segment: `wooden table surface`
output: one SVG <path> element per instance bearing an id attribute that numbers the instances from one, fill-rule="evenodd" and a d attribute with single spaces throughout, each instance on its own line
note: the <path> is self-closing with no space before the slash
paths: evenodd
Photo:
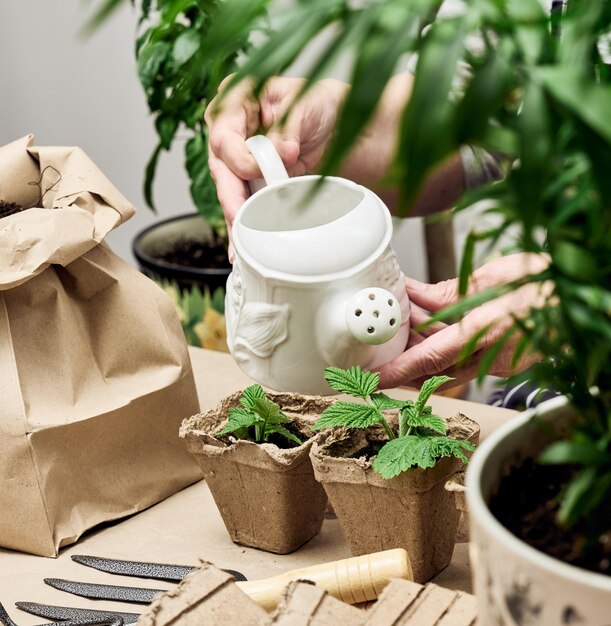
<path id="1" fill-rule="evenodd" d="M 0 549 L 0 601 L 18 625 L 40 624 L 44 620 L 18 611 L 14 605 L 15 601 L 27 601 L 66 606 L 139 612 L 141 607 L 123 603 L 86 600 L 51 588 L 42 582 L 44 577 L 52 577 L 91 582 L 159 588 L 171 588 L 170 584 L 150 580 L 115 576 L 78 565 L 69 559 L 71 554 L 86 554 L 115 558 L 195 565 L 201 560 L 211 561 L 219 567 L 238 570 L 250 579 L 267 577 L 298 567 L 350 557 L 336 519 L 326 519 L 319 535 L 294 553 L 287 555 L 276 555 L 231 543 L 206 484 L 200 481 L 144 512 L 88 533 L 75 544 L 62 550 L 57 560 Z M 237 366 L 230 355 L 196 348 L 190 350 L 202 411 L 211 408 L 227 395 L 253 383 Z M 434 411 L 441 415 L 450 415 L 460 411 L 480 423 L 483 437 L 512 416 L 515 412 L 456 399 L 434 396 L 431 401 Z M 471 591 L 467 543 L 458 543 L 455 548 L 452 563 L 433 581 L 448 588 Z M 396 398 L 414 398 L 416 394 L 403 388 L 386 392 Z"/>

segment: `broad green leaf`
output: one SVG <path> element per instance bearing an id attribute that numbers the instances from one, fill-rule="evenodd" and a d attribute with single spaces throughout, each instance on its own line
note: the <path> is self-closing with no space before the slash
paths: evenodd
<path id="1" fill-rule="evenodd" d="M 242 405 L 244 407 L 249 410 L 253 409 L 257 400 L 266 398 L 265 393 L 262 387 L 258 383 L 250 386 L 243 390 L 242 395 L 239 401 Z"/>
<path id="2" fill-rule="evenodd" d="M 251 412 L 245 409 L 238 407 L 234 407 L 229 411 L 227 424 L 216 434 L 221 435 L 232 433 L 241 429 L 250 427 L 256 424 L 258 420 L 256 416 Z"/>
<path id="3" fill-rule="evenodd" d="M 160 114 L 155 121 L 155 126 L 162 146 L 164 150 L 168 150 L 171 148 L 171 144 L 178 127 L 178 120 L 174 117 L 168 115 Z"/>
<path id="4" fill-rule="evenodd" d="M 423 412 L 424 408 L 430 397 L 440 386 L 454 379 L 451 377 L 443 375 L 444 376 L 435 376 L 427 380 L 423 383 L 414 407 L 416 414 L 419 414 Z"/>
<path id="5" fill-rule="evenodd" d="M 583 443 L 579 443 L 572 441 L 558 441 L 546 448 L 541 454 L 538 459 L 540 463 L 549 464 L 576 464 L 590 466 L 599 466 L 605 464 L 611 464 L 611 455 L 598 449 L 595 442 Z"/>
<path id="6" fill-rule="evenodd" d="M 268 424 L 283 424 L 291 421 L 287 416 L 283 414 L 278 405 L 266 398 L 257 397 L 254 401 L 251 410 L 255 412 Z"/>
<path id="7" fill-rule="evenodd" d="M 174 63 L 177 68 L 180 67 L 190 60 L 197 51 L 201 43 L 201 36 L 199 32 L 195 30 L 188 29 L 178 36 L 173 45 L 172 52 L 172 56 Z"/>
<path id="8" fill-rule="evenodd" d="M 611 85 L 597 85 L 590 81 L 585 81 L 578 71 L 571 71 L 565 67 L 558 67 L 550 66 L 537 68 L 535 75 L 541 82 L 550 96 L 561 105 L 566 108 L 594 131 L 611 143 L 611 95 Z"/>
<path id="9" fill-rule="evenodd" d="M 216 190 L 209 171 L 207 152 L 207 142 L 203 133 L 198 133 L 185 144 L 185 165 L 191 181 L 190 191 L 193 200 L 199 212 L 210 224 L 216 230 L 219 223 L 223 222 L 223 215 L 216 194 Z"/>
<path id="10" fill-rule="evenodd" d="M 551 242 L 551 250 L 555 264 L 566 274 L 571 277 L 580 281 L 584 280 L 589 281 L 595 279 L 598 272 L 598 265 L 596 260 L 589 250 L 570 241 L 566 240 L 560 240 Z"/>
<path id="11" fill-rule="evenodd" d="M 143 45 L 138 58 L 138 72 L 142 86 L 146 89 L 150 88 L 158 77 L 162 64 L 168 59 L 171 49 L 170 45 L 166 42 L 161 41 Z"/>
<path id="12" fill-rule="evenodd" d="M 375 424 L 380 422 L 380 413 L 375 407 L 348 402 L 338 401 L 323 411 L 317 422 L 313 425 L 312 429 L 317 430 L 341 426 L 349 428 L 367 428 Z"/>
<path id="13" fill-rule="evenodd" d="M 324 373 L 325 379 L 331 388 L 341 393 L 346 393 L 356 397 L 360 397 L 365 398 L 373 393 L 377 388 L 379 380 L 379 373 L 375 372 L 364 371 L 359 366 L 355 366 L 346 370 L 338 368 L 332 367 L 325 368 Z"/>

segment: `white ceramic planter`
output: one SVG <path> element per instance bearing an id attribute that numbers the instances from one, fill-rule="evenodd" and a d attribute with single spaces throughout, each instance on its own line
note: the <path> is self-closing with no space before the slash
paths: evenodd
<path id="1" fill-rule="evenodd" d="M 489 510 L 487 502 L 496 489 L 508 463 L 529 453 L 536 453 L 541 444 L 541 431 L 535 423 L 535 419 L 553 422 L 569 417 L 573 413 L 565 398 L 559 397 L 548 401 L 512 420 L 487 438 L 474 454 L 467 471 L 466 486 L 468 507 L 470 512 L 471 552 L 475 589 L 478 599 L 478 623 L 487 626 L 560 626 L 566 624 L 577 624 L 581 626 L 608 626 L 611 622 L 611 577 L 584 570 L 557 560 L 531 547 L 517 538 L 499 523 Z"/>

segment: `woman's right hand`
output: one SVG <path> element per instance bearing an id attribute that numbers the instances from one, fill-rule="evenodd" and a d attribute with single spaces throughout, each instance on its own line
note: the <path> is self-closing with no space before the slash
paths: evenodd
<path id="1" fill-rule="evenodd" d="M 211 174 L 216 184 L 218 197 L 223 209 L 229 232 L 238 209 L 249 196 L 247 182 L 262 175 L 244 141 L 262 128 L 266 130 L 266 135 L 272 140 L 291 176 L 299 175 L 315 170 L 332 135 L 342 103 L 349 89 L 348 84 L 332 79 L 319 81 L 292 108 L 285 123 L 279 123 L 304 84 L 304 79 L 281 77 L 270 79 L 257 99 L 252 94 L 251 82 L 245 81 L 230 90 L 219 104 L 219 97 L 232 77 L 227 77 L 220 86 L 218 96 L 210 102 L 205 113 L 205 120 L 209 129 L 209 165 Z"/>

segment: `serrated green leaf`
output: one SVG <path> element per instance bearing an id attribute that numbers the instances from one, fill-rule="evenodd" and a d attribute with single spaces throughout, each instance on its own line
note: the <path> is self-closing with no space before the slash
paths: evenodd
<path id="1" fill-rule="evenodd" d="M 379 381 L 379 373 L 375 372 L 364 371 L 358 366 L 344 370 L 333 367 L 325 368 L 324 373 L 325 379 L 331 388 L 341 393 L 346 393 L 356 397 L 365 398 L 373 393 L 377 388 Z"/>
<path id="2" fill-rule="evenodd" d="M 447 431 L 447 426 L 445 420 L 438 416 L 424 412 L 420 415 L 414 414 L 410 414 L 411 412 L 407 411 L 407 425 L 414 428 L 426 428 L 442 435 L 445 435 Z"/>
<path id="3" fill-rule="evenodd" d="M 265 393 L 260 384 L 255 384 L 250 386 L 243 390 L 242 395 L 239 401 L 246 409 L 252 410 L 254 406 L 257 399 L 261 399 L 266 397 Z"/>
<path id="4" fill-rule="evenodd" d="M 439 458 L 447 456 L 455 456 L 464 462 L 469 462 L 464 451 L 472 451 L 476 448 L 471 443 L 443 436 L 427 436 L 407 435 L 390 441 L 379 451 L 372 468 L 386 478 L 391 478 L 415 466 L 423 468 L 433 467 Z"/>
<path id="5" fill-rule="evenodd" d="M 371 395 L 370 394 L 370 399 L 376 408 L 380 410 L 384 410 L 401 409 L 407 406 L 412 406 L 414 401 L 408 400 L 397 400 L 390 397 L 383 393 L 376 393 Z"/>
<path id="6" fill-rule="evenodd" d="M 417 414 L 421 414 L 431 395 L 442 385 L 454 379 L 452 377 L 444 376 L 434 376 L 423 383 L 417 400 L 414 407 Z"/>
<path id="7" fill-rule="evenodd" d="M 255 412 L 269 425 L 286 423 L 291 421 L 287 416 L 283 414 L 278 405 L 265 397 L 257 397 L 254 402 L 251 410 Z"/>
<path id="8" fill-rule="evenodd" d="M 367 428 L 379 422 L 380 418 L 380 414 L 375 407 L 348 402 L 339 401 L 332 404 L 331 406 L 324 410 L 312 429 L 317 430 L 342 426 L 349 428 Z"/>
<path id="9" fill-rule="evenodd" d="M 425 468 L 434 466 L 436 461 L 434 451 L 429 442 L 430 438 L 412 435 L 407 435 L 392 440 L 385 444 L 378 454 L 373 464 L 373 469 L 385 478 L 392 478 L 409 469 L 415 466 Z"/>
<path id="10" fill-rule="evenodd" d="M 227 424 L 219 431 L 218 430 L 217 435 L 222 435 L 232 433 L 241 429 L 253 426 L 257 423 L 258 419 L 253 413 L 245 409 L 238 407 L 234 407 L 229 411 Z"/>

